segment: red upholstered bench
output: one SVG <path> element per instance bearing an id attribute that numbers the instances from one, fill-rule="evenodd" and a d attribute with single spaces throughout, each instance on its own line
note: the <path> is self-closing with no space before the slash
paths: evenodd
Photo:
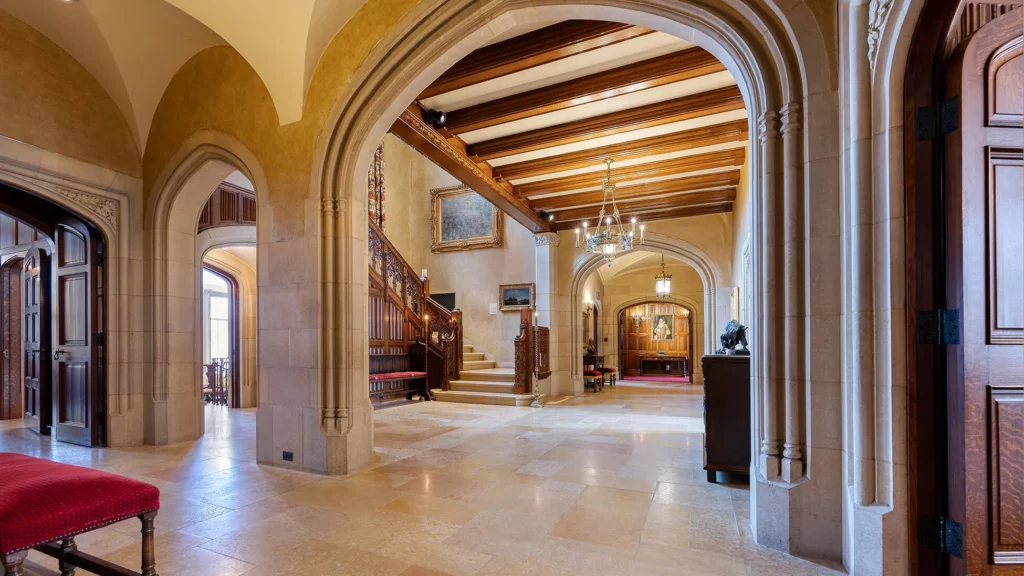
<path id="1" fill-rule="evenodd" d="M 617 371 L 615 367 L 601 366 L 596 369 L 600 372 L 607 378 L 610 386 L 615 386 L 616 384 Z"/>
<path id="2" fill-rule="evenodd" d="M 598 370 L 588 369 L 583 371 L 584 384 L 585 388 L 590 387 L 594 388 L 595 393 L 596 392 L 602 391 L 604 382 L 603 373 Z"/>
<path id="3" fill-rule="evenodd" d="M 23 575 L 23 562 L 31 548 L 58 559 L 62 576 L 73 576 L 76 567 L 101 576 L 156 576 L 153 534 L 155 517 L 159 506 L 159 488 L 130 478 L 96 470 L 63 464 L 13 453 L 0 453 L 0 556 L 7 576 Z M 74 540 L 76 535 L 110 525 L 132 517 L 140 518 L 142 525 L 141 572 L 130 570 L 77 550 Z"/>

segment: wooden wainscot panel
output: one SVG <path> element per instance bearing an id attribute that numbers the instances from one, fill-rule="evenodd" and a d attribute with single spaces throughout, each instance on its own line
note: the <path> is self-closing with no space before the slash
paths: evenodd
<path id="1" fill-rule="evenodd" d="M 989 502 L 991 528 L 990 537 L 993 564 L 1024 564 L 1024 386 L 989 387 L 989 455 L 990 479 Z"/>
<path id="2" fill-rule="evenodd" d="M 1024 291 L 1024 266 L 1020 257 L 1024 252 L 1024 228 L 1020 225 L 1024 220 L 1024 156 L 1021 149 L 989 147 L 986 151 L 988 169 L 987 178 L 987 214 L 986 231 L 988 246 L 986 262 L 988 290 L 988 339 L 990 344 L 1024 345 L 1024 303 L 1020 296 Z"/>

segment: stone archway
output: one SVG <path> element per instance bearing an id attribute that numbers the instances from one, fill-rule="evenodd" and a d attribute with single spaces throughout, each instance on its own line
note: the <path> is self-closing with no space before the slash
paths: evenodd
<path id="1" fill-rule="evenodd" d="M 320 196 L 320 313 L 319 428 L 326 438 L 327 472 L 347 472 L 366 465 L 372 453 L 372 413 L 366 394 L 365 282 L 365 169 L 380 138 L 418 93 L 459 58 L 512 25 L 537 19 L 596 19 L 636 24 L 692 40 L 718 57 L 738 81 L 749 111 L 750 201 L 754 294 L 752 328 L 763 336 L 755 342 L 752 374 L 755 492 L 751 509 L 756 541 L 787 551 L 834 559 L 842 558 L 842 499 L 825 497 L 843 492 L 832 480 L 841 476 L 843 463 L 832 444 L 823 445 L 814 476 L 809 442 L 811 423 L 817 427 L 815 438 L 840 438 L 840 421 L 810 421 L 808 407 L 825 402 L 828 410 L 841 411 L 841 397 L 827 393 L 819 398 L 810 380 L 817 358 L 840 357 L 842 340 L 838 325 L 824 321 L 839 315 L 838 290 L 813 292 L 804 287 L 818 269 L 835 270 L 840 237 L 820 231 L 822 221 L 838 230 L 838 216 L 828 205 L 838 202 L 839 189 L 811 184 L 838 181 L 838 143 L 825 128 L 836 121 L 838 93 L 827 45 L 817 25 L 791 26 L 798 19 L 814 21 L 813 10 L 802 2 L 785 8 L 738 0 L 707 6 L 667 0 L 639 3 L 617 0 L 597 4 L 564 0 L 474 2 L 469 0 L 417 4 L 366 59 L 334 106 L 314 158 L 314 188 Z M 569 286 L 558 285 L 551 298 L 560 304 L 550 312 L 562 314 L 573 305 Z M 563 357 L 566 365 L 554 369 L 569 372 L 571 360 Z M 565 336 L 556 336 L 553 327 L 552 342 L 564 342 Z M 804 131 L 804 116 L 814 138 Z M 829 506 L 809 505 L 827 500 Z"/>
<path id="2" fill-rule="evenodd" d="M 619 323 L 621 314 L 632 306 L 649 303 L 658 303 L 673 304 L 687 310 L 690 314 L 693 326 L 703 325 L 704 321 L 703 313 L 697 311 L 702 310 L 703 304 L 681 295 L 662 298 L 640 297 L 625 301 L 615 306 L 612 317 L 615 323 Z M 697 339 L 691 330 L 692 353 L 693 355 L 690 370 L 691 382 L 698 385 L 703 383 L 703 373 L 699 362 L 703 356 L 703 350 L 698 356 L 697 351 Z M 619 340 L 619 330 L 612 330 L 615 339 L 613 349 L 617 352 L 621 344 Z M 625 370 L 620 368 L 621 377 L 625 376 Z M 620 356 L 619 365 L 623 361 Z M 703 348 L 703 340 L 700 347 Z M 613 344 L 610 340 L 609 344 Z"/>
<path id="3" fill-rule="evenodd" d="M 680 261 L 692 267 L 697 273 L 703 283 L 703 329 L 702 334 L 703 354 L 713 353 L 716 340 L 715 334 L 719 292 L 724 286 L 724 281 L 718 268 L 707 254 L 687 241 L 674 238 L 662 234 L 650 233 L 645 236 L 644 251 L 661 254 Z M 581 291 L 587 278 L 607 262 L 599 254 L 580 259 L 575 263 L 568 292 L 570 319 L 578 318 L 582 310 L 582 296 Z M 582 338 L 576 322 L 572 321 L 570 325 L 570 375 L 574 394 L 583 394 L 582 363 Z"/>
<path id="4" fill-rule="evenodd" d="M 200 313 L 197 305 L 201 279 L 201 254 L 197 248 L 197 225 L 200 213 L 212 192 L 231 172 L 240 171 L 253 185 L 257 195 L 258 216 L 268 206 L 267 183 L 260 164 L 254 154 L 235 138 L 219 132 L 203 132 L 194 135 L 184 143 L 166 169 L 157 179 L 146 207 L 143 228 L 146 241 L 146 275 L 149 300 L 147 342 L 152 365 L 152 384 L 146 391 L 146 443 L 165 444 L 198 438 L 203 432 L 203 403 L 198 384 L 201 380 L 201 351 L 195 341 L 194 325 Z M 267 237 L 256 226 L 257 245 L 267 243 Z"/>

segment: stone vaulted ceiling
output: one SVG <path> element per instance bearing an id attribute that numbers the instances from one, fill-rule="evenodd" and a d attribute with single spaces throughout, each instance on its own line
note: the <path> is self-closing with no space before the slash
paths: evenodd
<path id="1" fill-rule="evenodd" d="M 0 0 L 0 8 L 37 29 L 78 60 L 104 87 L 128 120 L 140 150 L 144 150 L 153 115 L 166 87 L 180 67 L 199 51 L 217 45 L 229 44 L 239 52 L 260 76 L 272 97 L 281 123 L 285 124 L 300 120 L 306 88 L 316 63 L 332 38 L 366 0 L 143 0 Z"/>

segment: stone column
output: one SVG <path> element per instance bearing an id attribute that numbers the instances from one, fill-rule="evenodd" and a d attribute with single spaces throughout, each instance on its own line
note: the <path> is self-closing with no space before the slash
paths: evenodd
<path id="1" fill-rule="evenodd" d="M 784 217 L 784 266 L 785 362 L 785 439 L 781 472 L 782 479 L 787 482 L 794 482 L 804 475 L 801 431 L 802 413 L 802 392 L 805 382 L 803 366 L 801 359 L 803 348 L 802 326 L 804 321 L 802 264 L 804 257 L 802 170 L 800 160 L 800 105 L 791 101 L 782 110 L 782 125 L 784 164 L 784 186 L 783 195 Z"/>
<path id="2" fill-rule="evenodd" d="M 540 384 L 542 393 L 554 395 L 571 393 L 571 379 L 569 373 L 570 367 L 568 349 L 569 328 L 565 323 L 566 316 L 561 309 L 562 301 L 559 297 L 558 258 L 558 249 L 560 238 L 557 233 L 549 233 L 534 234 L 535 254 L 536 309 L 538 325 L 550 327 L 551 377 Z"/>
<path id="3" fill-rule="evenodd" d="M 762 115 L 758 123 L 760 144 L 762 148 L 762 217 L 761 230 L 763 250 L 762 275 L 763 299 L 761 326 L 758 336 L 761 342 L 760 349 L 764 356 L 762 363 L 761 415 L 762 435 L 759 458 L 759 469 L 766 479 L 773 480 L 778 479 L 781 473 L 778 427 L 778 401 L 780 384 L 781 348 L 778 339 L 778 325 L 777 316 L 780 310 L 778 293 L 777 266 L 779 208 L 777 202 L 776 180 L 778 171 L 776 150 L 779 137 L 779 122 L 777 113 L 770 111 Z"/>
<path id="4" fill-rule="evenodd" d="M 849 335 L 851 343 L 850 372 L 853 407 L 854 491 L 856 504 L 867 506 L 875 502 L 875 430 L 873 265 L 872 178 L 871 73 L 866 39 L 868 35 L 869 3 L 865 0 L 855 0 L 851 5 L 847 39 L 849 43 L 850 129 L 850 276 L 851 302 Z"/>

